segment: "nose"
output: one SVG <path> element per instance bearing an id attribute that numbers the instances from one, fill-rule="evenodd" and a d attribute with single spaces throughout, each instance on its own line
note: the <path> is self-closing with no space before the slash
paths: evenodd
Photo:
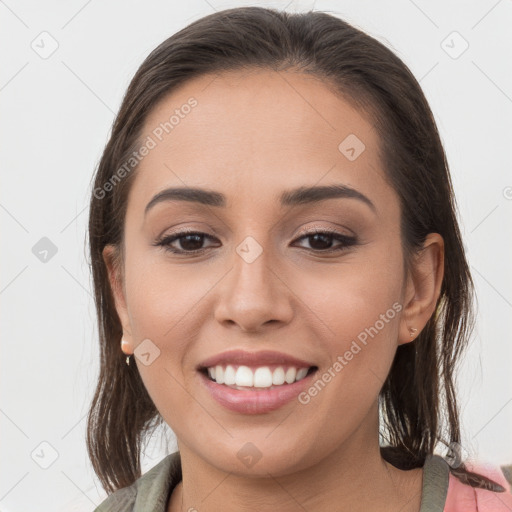
<path id="1" fill-rule="evenodd" d="M 228 327 L 235 325 L 243 332 L 257 332 L 270 326 L 278 328 L 289 323 L 293 317 L 294 310 L 293 305 L 294 296 L 286 277 L 272 259 L 269 251 L 263 250 L 256 259 L 244 258 L 243 253 L 235 253 L 233 260 L 233 267 L 217 290 L 218 294 L 215 311 L 215 317 L 218 322 Z"/>

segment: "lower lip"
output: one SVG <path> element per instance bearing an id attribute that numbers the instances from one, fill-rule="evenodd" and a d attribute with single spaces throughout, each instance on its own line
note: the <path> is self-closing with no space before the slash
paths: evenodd
<path id="1" fill-rule="evenodd" d="M 271 412 L 278 409 L 298 396 L 310 384 L 312 377 L 316 374 L 316 370 L 302 379 L 291 384 L 285 384 L 271 389 L 265 388 L 252 388 L 255 390 L 239 390 L 231 388 L 225 385 L 219 384 L 209 378 L 200 371 L 199 374 L 203 383 L 211 395 L 219 404 L 232 411 L 244 414 L 259 414 Z"/>

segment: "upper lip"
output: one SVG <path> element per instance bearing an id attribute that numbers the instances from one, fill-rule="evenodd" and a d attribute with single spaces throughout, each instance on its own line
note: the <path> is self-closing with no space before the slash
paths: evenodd
<path id="1" fill-rule="evenodd" d="M 203 361 L 198 367 L 198 369 L 207 368 L 219 365 L 230 364 L 253 366 L 261 366 L 271 364 L 278 364 L 291 366 L 299 368 L 310 368 L 313 364 L 281 352 L 271 351 L 267 350 L 255 352 L 250 352 L 242 350 L 230 350 L 213 356 Z"/>

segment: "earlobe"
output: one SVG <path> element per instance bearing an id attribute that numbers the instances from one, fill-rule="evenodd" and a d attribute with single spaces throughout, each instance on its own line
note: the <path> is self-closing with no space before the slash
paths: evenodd
<path id="1" fill-rule="evenodd" d="M 418 252 L 411 263 L 405 295 L 405 303 L 400 328 L 398 343 L 403 344 L 415 340 L 419 334 L 434 313 L 440 293 L 444 275 L 444 241 L 441 235 L 437 233 L 430 233 L 426 238 L 422 248 Z"/>
<path id="2" fill-rule="evenodd" d="M 129 356 L 130 355 L 134 353 L 133 348 L 130 342 L 124 339 L 124 336 L 123 339 L 121 341 L 121 349 L 124 354 Z"/>
<path id="3" fill-rule="evenodd" d="M 109 244 L 103 249 L 102 256 L 107 269 L 110 288 L 115 302 L 115 307 L 123 329 L 122 349 L 124 353 L 129 354 L 133 353 L 130 325 L 123 285 L 123 278 L 121 270 L 121 262 L 119 253 L 117 247 Z"/>

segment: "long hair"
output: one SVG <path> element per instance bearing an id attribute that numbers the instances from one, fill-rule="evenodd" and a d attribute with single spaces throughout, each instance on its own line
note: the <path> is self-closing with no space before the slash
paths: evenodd
<path id="1" fill-rule="evenodd" d="M 456 205 L 446 157 L 432 113 L 419 84 L 406 65 L 386 46 L 337 17 L 321 12 L 292 14 L 259 7 L 244 7 L 224 10 L 197 20 L 167 39 L 148 55 L 130 82 L 96 171 L 90 204 L 89 239 L 100 347 L 100 372 L 87 423 L 87 448 L 93 467 L 103 486 L 109 492 L 130 485 L 141 475 L 140 460 L 141 445 L 152 429 L 164 421 L 147 393 L 135 364 L 126 367 L 120 348 L 122 331 L 101 252 L 108 243 L 118 247 L 118 265 L 123 266 L 122 244 L 127 198 L 137 167 L 111 187 L 105 187 L 140 144 L 141 129 L 148 114 L 163 97 L 192 78 L 208 73 L 256 68 L 278 71 L 294 69 L 317 77 L 365 114 L 369 114 L 380 135 L 382 164 L 387 178 L 399 196 L 401 212 L 401 237 L 406 270 L 412 257 L 430 232 L 440 233 L 445 243 L 445 272 L 436 310 L 416 340 L 398 347 L 390 372 L 379 395 L 379 409 L 383 419 L 386 442 L 381 448 L 383 458 L 400 469 L 420 468 L 439 442 L 451 447 L 460 444 L 459 412 L 455 392 L 455 369 L 468 341 L 474 323 L 473 302 L 474 289 L 456 217 Z M 501 486 L 482 476 L 469 471 L 462 462 L 450 471 L 464 483 L 493 490 L 504 490 Z"/>

